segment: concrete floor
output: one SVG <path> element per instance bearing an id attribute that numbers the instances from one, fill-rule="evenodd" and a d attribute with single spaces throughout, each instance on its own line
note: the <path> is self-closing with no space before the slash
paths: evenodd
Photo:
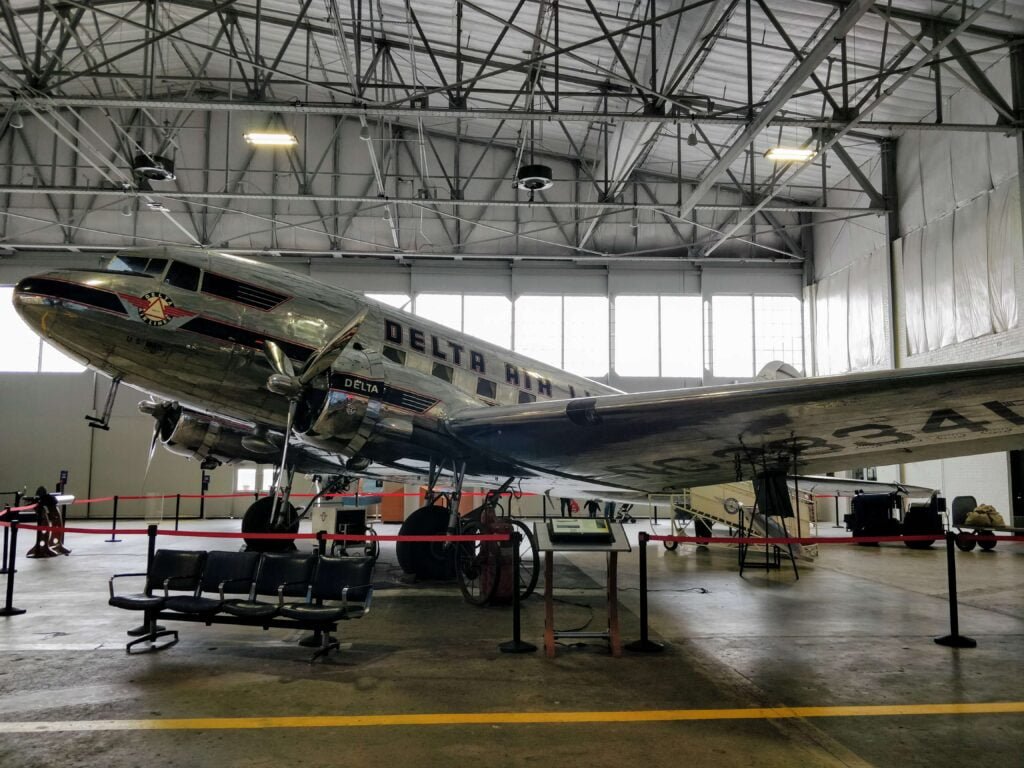
<path id="1" fill-rule="evenodd" d="M 502 654 L 497 644 L 511 638 L 510 609 L 469 607 L 452 584 L 408 584 L 387 544 L 378 566 L 374 609 L 366 619 L 345 626 L 343 653 L 312 667 L 296 632 L 180 623 L 181 642 L 162 653 L 126 656 L 124 633 L 139 617 L 105 605 L 110 574 L 144 569 L 145 537 L 68 536 L 69 557 L 27 561 L 25 534 L 21 534 L 14 604 L 28 613 L 0 620 L 0 767 L 66 766 L 388 766 L 679 766 L 1024 766 L 1024 545 L 1002 543 L 991 553 L 958 553 L 961 632 L 979 641 L 976 650 L 950 650 L 932 641 L 949 631 L 944 550 L 913 551 L 894 544 L 879 547 L 829 546 L 795 581 L 791 571 L 737 573 L 735 552 L 682 546 L 674 552 L 649 544 L 651 634 L 667 644 L 662 654 L 610 657 L 603 642 L 560 648 L 557 656 Z M 603 555 L 558 556 L 555 578 L 558 628 L 603 628 Z M 624 640 L 639 638 L 637 555 L 620 557 L 620 613 Z M 523 608 L 523 638 L 542 645 L 543 602 L 535 596 Z M 1009 713 L 950 713 L 949 704 L 1012 703 Z M 878 705 L 937 705 L 918 714 L 878 714 Z M 183 522 L 182 529 L 237 530 L 237 521 Z M 162 538 L 160 545 L 207 549 L 209 540 Z M 768 713 L 762 708 L 826 708 Z M 634 541 L 646 521 L 628 527 Z"/>

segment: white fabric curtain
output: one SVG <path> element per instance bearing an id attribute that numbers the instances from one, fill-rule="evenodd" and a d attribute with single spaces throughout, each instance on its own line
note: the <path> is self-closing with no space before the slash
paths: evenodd
<path id="1" fill-rule="evenodd" d="M 991 307 L 989 293 L 989 273 L 987 247 L 986 218 L 988 213 L 988 195 L 981 195 L 970 204 L 956 211 L 953 224 L 953 245 L 956 327 L 956 341 L 960 342 L 975 338 L 992 332 Z"/>
<path id="2" fill-rule="evenodd" d="M 871 290 L 869 306 L 870 316 L 871 364 L 876 367 L 888 365 L 890 361 L 890 337 L 887 319 L 889 303 L 889 287 L 891 283 L 889 255 L 885 247 L 873 252 L 868 259 L 868 271 L 871 276 L 870 286 Z"/>
<path id="3" fill-rule="evenodd" d="M 909 233 L 903 240 L 903 268 L 904 310 L 907 334 L 908 353 L 912 356 L 928 350 L 925 328 L 925 316 L 921 261 L 922 257 L 921 251 L 924 231 L 918 229 Z"/>
<path id="4" fill-rule="evenodd" d="M 926 335 L 929 350 L 939 349 L 955 342 L 955 319 L 953 282 L 952 217 L 948 216 L 929 225 L 924 231 L 921 265 Z"/>
<path id="5" fill-rule="evenodd" d="M 1020 190 L 1019 180 L 1015 177 L 1004 182 L 991 193 L 988 208 L 987 246 L 989 289 L 991 300 L 991 321 L 995 331 L 1003 331 L 1017 326 L 1017 310 L 1014 265 L 1024 257 L 1024 239 L 1022 235 Z"/>

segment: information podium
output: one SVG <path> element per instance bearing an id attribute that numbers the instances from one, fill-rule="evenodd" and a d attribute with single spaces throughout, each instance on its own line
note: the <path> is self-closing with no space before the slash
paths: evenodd
<path id="1" fill-rule="evenodd" d="M 545 613 L 544 645 L 546 654 L 549 658 L 555 656 L 555 643 L 557 639 L 586 639 L 599 638 L 608 640 L 611 654 L 616 657 L 621 656 L 621 640 L 619 631 L 617 593 L 617 553 L 632 551 L 621 522 L 601 521 L 606 525 L 611 538 L 593 535 L 595 526 L 585 523 L 580 526 L 580 535 L 574 536 L 562 531 L 553 542 L 549 525 L 543 522 L 534 524 L 534 531 L 539 551 L 544 553 L 544 570 L 545 580 L 544 591 Z M 606 581 L 607 631 L 558 631 L 554 630 L 553 556 L 555 552 L 602 552 L 606 554 Z"/>

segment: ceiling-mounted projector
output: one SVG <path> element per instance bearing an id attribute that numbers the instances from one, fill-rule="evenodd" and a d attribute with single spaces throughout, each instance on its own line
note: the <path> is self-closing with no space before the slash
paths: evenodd
<path id="1" fill-rule="evenodd" d="M 151 181 L 170 181 L 176 178 L 173 160 L 162 156 L 156 155 L 139 154 L 133 160 L 132 169 L 134 174 Z"/>
<path id="2" fill-rule="evenodd" d="M 551 167 L 543 165 L 532 164 L 522 166 L 519 170 L 517 174 L 515 186 L 520 189 L 526 190 L 531 192 L 549 189 L 553 184 Z"/>

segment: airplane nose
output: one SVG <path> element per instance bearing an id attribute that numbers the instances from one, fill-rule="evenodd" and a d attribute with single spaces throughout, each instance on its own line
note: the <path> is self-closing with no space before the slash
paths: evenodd
<path id="1" fill-rule="evenodd" d="M 14 287 L 12 297 L 12 302 L 16 311 L 27 324 L 38 330 L 40 318 L 40 312 L 34 311 L 38 305 L 42 305 L 44 298 L 38 294 L 38 276 L 22 278 Z"/>

